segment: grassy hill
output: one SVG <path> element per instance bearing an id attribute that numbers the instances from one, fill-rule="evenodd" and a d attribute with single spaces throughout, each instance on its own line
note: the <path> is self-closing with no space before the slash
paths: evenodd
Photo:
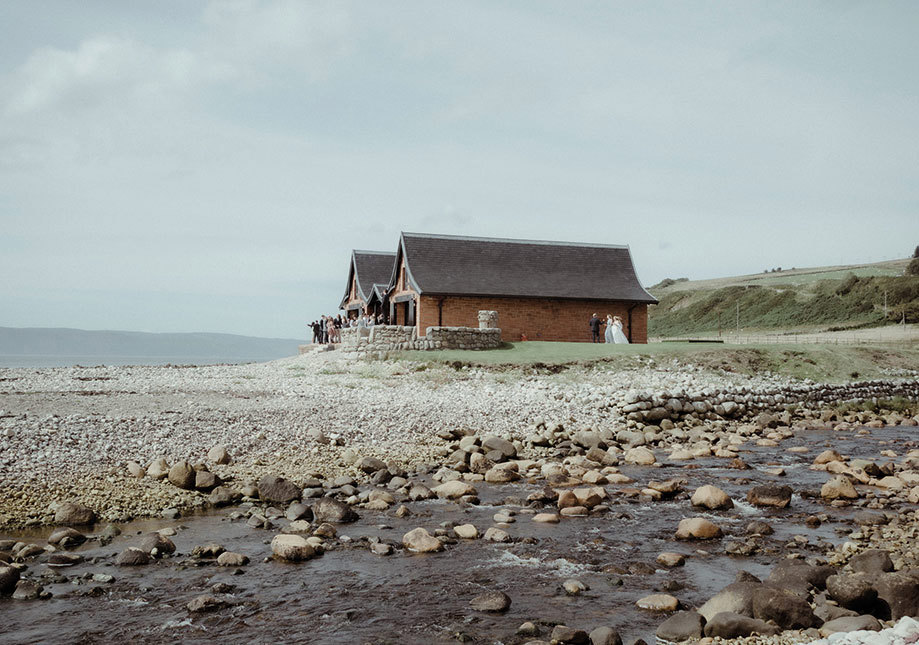
<path id="1" fill-rule="evenodd" d="M 649 289 L 661 302 L 649 309 L 649 337 L 677 337 L 706 334 L 736 328 L 737 324 L 745 331 L 797 330 L 802 331 L 845 329 L 892 324 L 904 320 L 910 324 L 919 321 L 919 276 L 904 276 L 909 259 L 869 264 L 788 270 L 711 280 L 665 280 Z"/>

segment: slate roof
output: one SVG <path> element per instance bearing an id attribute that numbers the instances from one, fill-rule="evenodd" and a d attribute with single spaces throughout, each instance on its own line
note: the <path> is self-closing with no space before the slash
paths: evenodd
<path id="1" fill-rule="evenodd" d="M 657 303 L 656 299 L 643 288 L 638 280 L 628 246 L 601 245 L 581 243 L 485 238 L 411 233 L 403 232 L 400 241 L 400 254 L 404 253 L 408 277 L 417 292 L 432 295 L 465 295 L 629 301 L 639 303 Z M 395 282 L 395 270 L 393 266 L 390 286 Z"/>
<path id="2" fill-rule="evenodd" d="M 366 303 L 372 294 L 374 285 L 379 283 L 388 284 L 394 270 L 393 267 L 397 253 L 395 252 L 353 250 L 345 294 L 342 303 L 342 307 L 348 302 L 352 278 L 355 274 L 357 278 L 357 296 Z"/>

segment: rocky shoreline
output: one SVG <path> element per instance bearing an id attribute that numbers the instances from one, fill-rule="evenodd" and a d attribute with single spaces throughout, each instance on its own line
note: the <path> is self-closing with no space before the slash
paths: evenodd
<path id="1" fill-rule="evenodd" d="M 742 480 L 749 448 L 807 454 L 806 435 L 816 431 L 870 440 L 872 431 L 892 426 L 915 427 L 919 383 L 911 373 L 885 380 L 836 386 L 789 382 L 768 373 L 754 378 L 637 358 L 634 368 L 614 371 L 601 365 L 576 367 L 559 373 L 525 367 L 512 371 L 396 362 L 349 362 L 326 356 L 305 356 L 255 366 L 0 369 L 0 494 L 7 500 L 0 512 L 5 527 L 121 522 L 144 516 L 175 518 L 191 509 L 240 505 L 239 519 L 255 530 L 287 524 L 270 546 L 277 559 L 308 560 L 335 546 L 335 525 L 348 522 L 355 509 L 410 517 L 413 504 L 437 497 L 467 507 L 478 505 L 481 487 L 526 483 L 543 487 L 521 503 L 534 522 L 550 525 L 609 514 L 619 500 L 679 504 L 686 509 L 673 537 L 688 544 L 719 544 L 734 558 L 761 552 L 768 525 L 752 523 L 741 531 L 719 527 L 718 512 L 733 503 L 714 481 L 690 489 L 681 477 L 655 478 L 662 465 L 695 475 L 699 464 L 716 460 Z M 826 473 L 821 488 L 802 491 L 793 473 L 766 470 L 777 481 L 748 487 L 745 503 L 760 509 L 784 509 L 799 495 L 823 501 L 827 514 L 808 517 L 809 526 L 832 520 L 833 513 L 859 508 L 858 526 L 840 545 L 797 543 L 762 581 L 749 573 L 694 610 L 669 593 L 652 594 L 637 601 L 640 609 L 661 614 L 659 637 L 673 640 L 772 635 L 772 642 L 804 641 L 865 626 L 876 630 L 919 612 L 919 552 L 914 545 L 919 525 L 919 451 L 913 438 L 881 449 L 875 459 L 853 458 L 828 449 L 814 456 L 809 471 Z M 464 525 L 408 531 L 399 544 L 369 543 L 370 551 L 440 551 L 457 540 L 507 541 L 514 517 L 504 510 L 487 531 Z M 88 536 L 75 531 L 40 545 L 20 540 L 0 546 L 0 558 L 12 562 L 0 575 L 37 559 L 66 555 L 67 541 L 78 544 Z M 556 625 L 544 641 L 529 639 L 524 625 L 518 642 L 615 642 L 615 630 L 595 634 Z M 168 536 L 119 555 L 140 565 L 169 554 Z M 658 567 L 678 567 L 686 554 L 661 552 Z M 214 556 L 241 563 L 243 554 Z M 20 593 L 15 579 L 5 591 Z"/>

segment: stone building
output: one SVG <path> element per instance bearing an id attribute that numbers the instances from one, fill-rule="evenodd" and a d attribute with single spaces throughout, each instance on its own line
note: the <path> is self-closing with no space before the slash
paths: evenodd
<path id="1" fill-rule="evenodd" d="M 591 341 L 588 319 L 596 312 L 604 319 L 608 313 L 622 317 L 625 335 L 634 343 L 647 343 L 647 305 L 658 302 L 639 283 L 628 246 L 402 233 L 395 253 L 389 255 L 389 278 L 385 289 L 379 289 L 372 304 L 388 312 L 390 324 L 416 328 L 416 337 L 423 337 L 429 327 L 478 327 L 478 311 L 497 311 L 502 340 Z M 366 306 L 373 295 L 374 278 L 362 266 L 367 260 L 355 252 L 349 277 L 349 292 L 343 302 L 347 307 Z M 376 261 L 380 268 L 386 261 L 378 252 Z"/>

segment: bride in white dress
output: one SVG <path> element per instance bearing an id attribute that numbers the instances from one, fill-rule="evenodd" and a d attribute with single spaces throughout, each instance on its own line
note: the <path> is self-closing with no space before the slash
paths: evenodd
<path id="1" fill-rule="evenodd" d="M 605 340 L 605 343 L 609 344 L 614 343 L 613 329 L 614 325 L 613 319 L 611 314 L 608 314 L 606 321 L 606 328 L 604 336 Z"/>
<path id="2" fill-rule="evenodd" d="M 618 315 L 613 318 L 612 324 L 607 326 L 607 335 L 612 337 L 612 342 L 619 344 L 629 344 L 629 342 L 623 331 L 623 326 L 621 318 Z M 612 329 L 612 333 L 610 335 L 610 329 Z"/>

